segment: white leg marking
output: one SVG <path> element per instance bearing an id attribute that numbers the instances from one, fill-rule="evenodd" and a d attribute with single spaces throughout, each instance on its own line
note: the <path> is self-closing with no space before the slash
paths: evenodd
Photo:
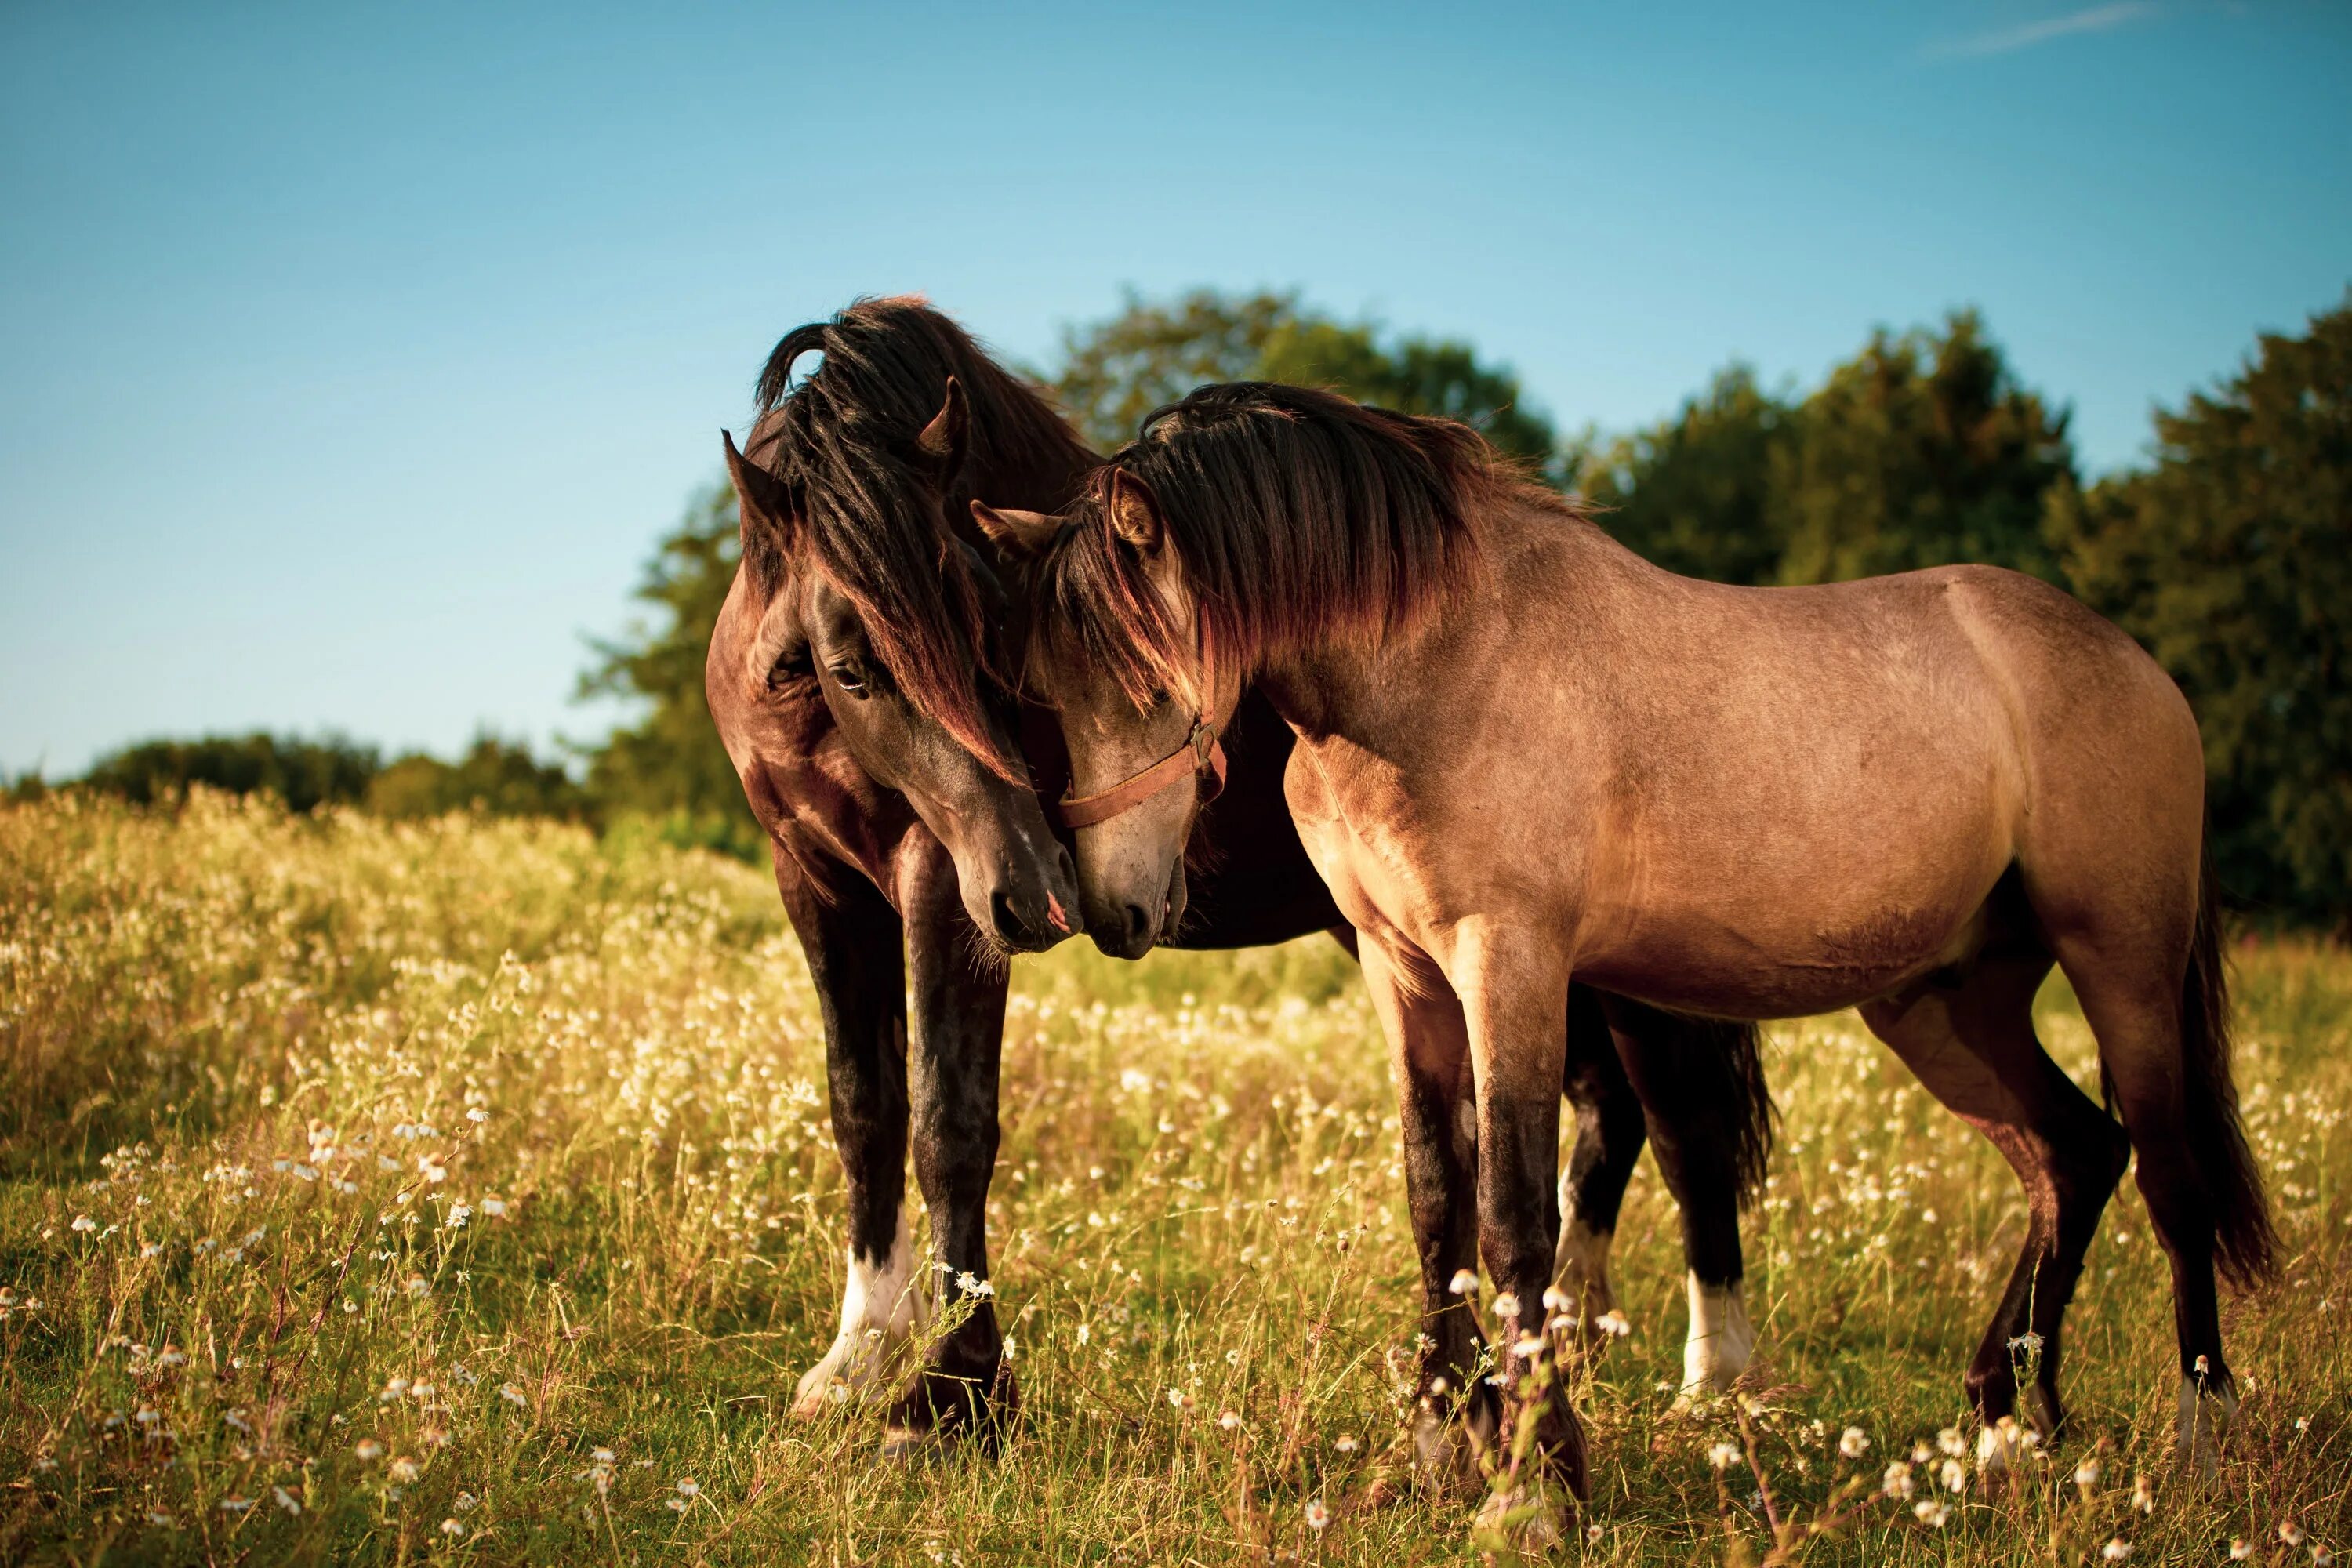
<path id="1" fill-rule="evenodd" d="M 902 1204 L 896 1234 L 888 1257 L 877 1262 L 849 1252 L 838 1335 L 824 1357 L 800 1380 L 792 1413 L 808 1417 L 873 1387 L 894 1352 L 929 1321 L 929 1312 L 921 1278 L 914 1266 L 906 1206 Z"/>
<path id="2" fill-rule="evenodd" d="M 1465 1446 L 1458 1434 L 1449 1433 L 1447 1424 L 1424 1399 L 1413 1415 L 1411 1425 L 1414 1468 L 1427 1474 L 1443 1477 L 1465 1456 L 1461 1451 Z"/>
<path id="3" fill-rule="evenodd" d="M 1570 1312 L 1582 1320 L 1581 1333 L 1591 1337 L 1600 1318 L 1616 1308 L 1608 1271 L 1613 1232 L 1595 1230 L 1578 1218 L 1569 1217 L 1563 1220 L 1557 1250 L 1554 1275 L 1559 1289 L 1571 1300 Z"/>
<path id="4" fill-rule="evenodd" d="M 1686 1278 L 1689 1321 L 1685 1354 L 1684 1398 L 1699 1397 L 1727 1392 L 1751 1363 L 1755 1337 L 1738 1283 L 1726 1287 L 1707 1287 L 1692 1271 Z"/>
<path id="5" fill-rule="evenodd" d="M 2220 1447 L 2233 1422 L 2240 1402 L 2233 1390 L 2201 1385 L 2196 1378 L 2183 1377 L 2179 1394 L 2178 1446 L 2179 1457 L 2197 1479 L 2210 1485 L 2220 1480 Z"/>
<path id="6" fill-rule="evenodd" d="M 2002 1416 L 1995 1425 L 1979 1429 L 1976 1444 L 1979 1468 L 1988 1476 L 2021 1470 L 2042 1440 L 2041 1433 L 2032 1426 L 2019 1422 L 2011 1416 Z"/>

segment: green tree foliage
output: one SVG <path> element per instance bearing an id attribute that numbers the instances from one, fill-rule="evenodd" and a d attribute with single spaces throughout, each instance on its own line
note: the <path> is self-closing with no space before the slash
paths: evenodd
<path id="1" fill-rule="evenodd" d="M 2046 490 L 2074 477 L 2067 415 L 2021 386 L 1974 311 L 1951 314 L 1941 333 L 1919 329 L 1896 336 L 1880 329 L 1856 358 L 1837 367 L 1799 410 L 1792 443 L 1774 448 L 1773 498 L 1784 542 L 1778 579 L 1791 584 L 1830 582 L 1959 562 L 1996 563 L 2053 579 L 2057 574 L 2040 531 Z"/>
<path id="2" fill-rule="evenodd" d="M 1791 435 L 1793 410 L 1788 402 L 1761 389 L 1749 367 L 1736 363 L 1717 373 L 1705 393 L 1685 402 L 1676 416 L 1599 446 L 1581 462 L 1580 490 L 1596 507 L 1600 522 L 1637 552 L 1675 573 L 1717 581 L 1751 584 L 1777 580 L 1784 550 L 1771 480 Z"/>
<path id="3" fill-rule="evenodd" d="M 159 740 L 136 744 L 100 758 L 80 782 L 87 788 L 142 805 L 165 804 L 184 796 L 191 784 L 201 784 L 240 795 L 267 791 L 297 813 L 306 813 L 323 804 L 352 805 L 362 801 L 380 765 L 378 750 L 333 735 L 313 742 L 257 732 L 236 737 L 217 736 L 191 741 Z"/>
<path id="4" fill-rule="evenodd" d="M 634 595 L 656 613 L 616 640 L 595 643 L 598 663 L 581 679 L 581 697 L 618 697 L 639 704 L 642 715 L 591 753 L 587 792 L 607 818 L 649 818 L 672 842 L 704 845 L 751 858 L 764 852 L 765 838 L 745 804 L 740 781 L 710 719 L 704 687 L 704 664 L 709 639 L 736 571 L 740 532 L 732 491 L 722 482 L 698 496 L 678 525 L 657 544 Z"/>
<path id="5" fill-rule="evenodd" d="M 560 764 L 539 762 L 529 747 L 486 733 L 478 736 L 463 757 L 454 764 L 421 752 L 403 756 L 376 773 L 364 794 L 364 806 L 371 814 L 396 819 L 414 819 L 470 810 L 503 816 L 541 816 L 582 819 L 589 815 L 588 795 Z"/>
<path id="6" fill-rule="evenodd" d="M 1252 378 L 1269 337 L 1298 311 L 1295 295 L 1264 293 L 1240 298 L 1202 289 L 1166 303 L 1147 303 L 1130 291 L 1120 312 L 1105 321 L 1063 330 L 1063 367 L 1053 386 L 1058 400 L 1092 447 L 1108 453 L 1133 437 L 1141 421 L 1153 408 L 1180 398 L 1198 384 Z"/>
<path id="7" fill-rule="evenodd" d="M 1748 584 L 1829 582 L 1958 562 L 1990 563 L 2054 579 L 2057 569 L 2040 531 L 2045 494 L 2074 478 L 2066 416 L 2021 385 L 1975 313 L 1951 314 L 1940 330 L 1876 331 L 1856 357 L 1833 368 L 1820 388 L 1796 404 L 1761 389 L 1746 365 L 1731 364 L 1667 421 L 1591 447 L 1576 465 L 1582 491 L 1602 509 L 1601 521 L 1631 546 L 1668 569 L 1715 580 Z"/>
<path id="8" fill-rule="evenodd" d="M 1558 442 L 1550 422 L 1525 406 L 1521 385 L 1510 371 L 1480 362 L 1473 347 L 1458 341 L 1409 336 L 1388 342 L 1370 322 L 1344 323 L 1302 304 L 1295 295 L 1262 293 L 1240 298 L 1201 289 L 1167 303 L 1149 303 L 1131 295 L 1118 316 L 1064 333 L 1064 367 L 1053 388 L 1096 447 L 1108 452 L 1133 437 L 1145 415 L 1205 383 L 1246 379 L 1328 386 L 1358 399 L 1404 412 L 1453 417 L 1477 427 L 1502 451 L 1538 470 L 1553 463 Z"/>
<path id="9" fill-rule="evenodd" d="M 2085 491 L 2064 486 L 2052 497 L 2048 535 L 2076 593 L 2139 638 L 2178 679 L 2196 707 L 2207 751 L 2216 853 L 2225 888 L 2270 912 L 2352 931 L 2352 296 L 2299 336 L 2266 335 L 2236 377 L 2157 416 L 2153 467 L 2107 479 Z"/>

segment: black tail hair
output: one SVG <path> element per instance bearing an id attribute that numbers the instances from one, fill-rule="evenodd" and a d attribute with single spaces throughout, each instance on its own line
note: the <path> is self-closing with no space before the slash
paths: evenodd
<path id="1" fill-rule="evenodd" d="M 1670 1097 L 1672 1106 L 1651 1105 L 1653 1111 L 1665 1110 L 1687 1126 L 1707 1126 L 1729 1142 L 1732 1171 L 1742 1208 L 1760 1195 L 1779 1117 L 1766 1080 L 1761 1058 L 1762 1030 L 1755 1022 L 1710 1018 L 1622 1003 L 1612 1012 L 1612 1022 L 1642 1040 L 1650 1068 L 1645 1095 Z"/>
<path id="2" fill-rule="evenodd" d="M 2231 1037 L 2220 893 L 2209 842 L 2200 868 L 2199 902 L 2189 963 L 2182 985 L 2181 1042 L 2189 1149 L 2211 1204 L 2221 1269 L 2234 1286 L 2249 1289 L 2276 1275 L 2279 1246 L 2259 1172 L 2242 1129 L 2231 1063 Z"/>

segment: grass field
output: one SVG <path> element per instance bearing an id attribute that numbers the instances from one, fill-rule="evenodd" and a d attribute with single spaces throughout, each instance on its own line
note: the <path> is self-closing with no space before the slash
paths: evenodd
<path id="1" fill-rule="evenodd" d="M 1003 1456 L 882 1463 L 874 1411 L 796 1424 L 783 1407 L 835 1330 L 842 1238 L 815 1007 L 766 879 L 738 864 L 557 826 L 457 820 L 418 827 L 200 798 L 176 818 L 59 799 L 0 811 L 0 1562 L 1415 1563 L 1474 1560 L 1475 1492 L 1415 1490 L 1404 1468 L 1393 1354 L 1412 1338 L 1414 1273 L 1381 1042 L 1349 964 L 1330 943 L 1114 965 L 1081 942 L 1016 965 L 992 1236 L 1026 1415 Z M 2352 1248 L 2346 1235 L 2352 1098 L 2352 954 L 2268 943 L 2239 952 L 2240 1080 L 2287 1244 L 2283 1283 L 2225 1309 L 2246 1397 L 2218 1495 L 2200 1495 L 2169 1464 L 2174 1384 L 2166 1268 L 2129 1187 L 2109 1212 L 2070 1323 L 2066 1384 L 2076 1423 L 2063 1451 L 2011 1485 L 1945 1487 L 1938 1432 L 1964 1422 L 1958 1381 L 2021 1236 L 2023 1206 L 2007 1169 L 1844 1016 L 1776 1027 L 1768 1061 L 1785 1120 L 1770 1191 L 1747 1226 L 1760 1360 L 1742 1401 L 1672 1414 L 1684 1316 L 1672 1212 L 1646 1161 L 1629 1201 L 1615 1271 L 1633 1333 L 1612 1345 L 1579 1392 L 1595 1447 L 1594 1499 L 1557 1555 L 1565 1562 L 1757 1562 L 1773 1546 L 1826 1563 L 2224 1562 L 2240 1538 L 2261 1563 L 2311 1562 L 2352 1546 Z M 2053 1052 L 2089 1084 L 2092 1043 L 2060 987 L 2040 1020 Z M 1910 1499 L 1884 1496 L 1885 1468 L 1924 1444 Z"/>

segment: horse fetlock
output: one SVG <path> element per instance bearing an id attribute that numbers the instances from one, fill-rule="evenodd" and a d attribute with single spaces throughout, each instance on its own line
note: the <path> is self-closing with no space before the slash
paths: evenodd
<path id="1" fill-rule="evenodd" d="M 1500 1407 L 1490 1388 L 1477 1387 L 1465 1394 L 1447 1377 L 1428 1378 L 1410 1420 L 1413 1468 L 1423 1479 L 1443 1485 L 1475 1478 L 1478 1458 L 1491 1448 L 1500 1426 Z"/>
<path id="2" fill-rule="evenodd" d="M 810 1417 L 871 1394 L 884 1379 L 896 1354 L 929 1320 L 929 1307 L 913 1265 L 906 1219 L 902 1213 L 891 1252 L 880 1259 L 850 1251 L 838 1333 L 825 1355 L 800 1379 L 791 1412 L 796 1416 Z"/>
<path id="3" fill-rule="evenodd" d="M 1737 1279 L 1725 1284 L 1707 1284 L 1694 1272 L 1687 1275 L 1688 1326 L 1684 1355 L 1684 1377 L 1680 1399 L 1686 1402 L 1727 1393 L 1752 1363 L 1756 1335 Z"/>
<path id="4" fill-rule="evenodd" d="M 1586 1446 L 1582 1426 L 1563 1391 L 1552 1387 L 1518 1405 L 1512 1416 L 1515 1436 L 1521 1423 L 1534 1423 L 1531 1445 L 1512 1444 L 1511 1463 L 1524 1451 L 1527 1468 L 1557 1481 L 1580 1500 L 1589 1495 Z"/>
<path id="5" fill-rule="evenodd" d="M 915 1371 L 890 1406 L 886 1426 L 886 1453 L 894 1443 L 909 1444 L 921 1440 L 973 1440 L 991 1452 L 1019 1412 L 1019 1393 L 1012 1370 L 994 1354 L 982 1357 L 941 1353 L 948 1345 L 934 1346 L 933 1360 Z"/>
<path id="6" fill-rule="evenodd" d="M 2180 1380 L 2176 1451 L 2181 1462 L 2196 1480 L 2208 1485 L 2219 1483 L 2221 1449 L 2235 1420 L 2240 1402 L 2233 1387 L 2226 1381 L 2209 1381 L 2191 1376 Z"/>
<path id="7" fill-rule="evenodd" d="M 1608 1268 L 1614 1232 L 1592 1228 L 1580 1219 L 1569 1218 L 1560 1228 L 1553 1272 L 1556 1291 L 1567 1300 L 1562 1310 L 1580 1323 L 1580 1333 L 1589 1339 L 1599 1335 L 1593 1325 L 1616 1307 Z"/>

